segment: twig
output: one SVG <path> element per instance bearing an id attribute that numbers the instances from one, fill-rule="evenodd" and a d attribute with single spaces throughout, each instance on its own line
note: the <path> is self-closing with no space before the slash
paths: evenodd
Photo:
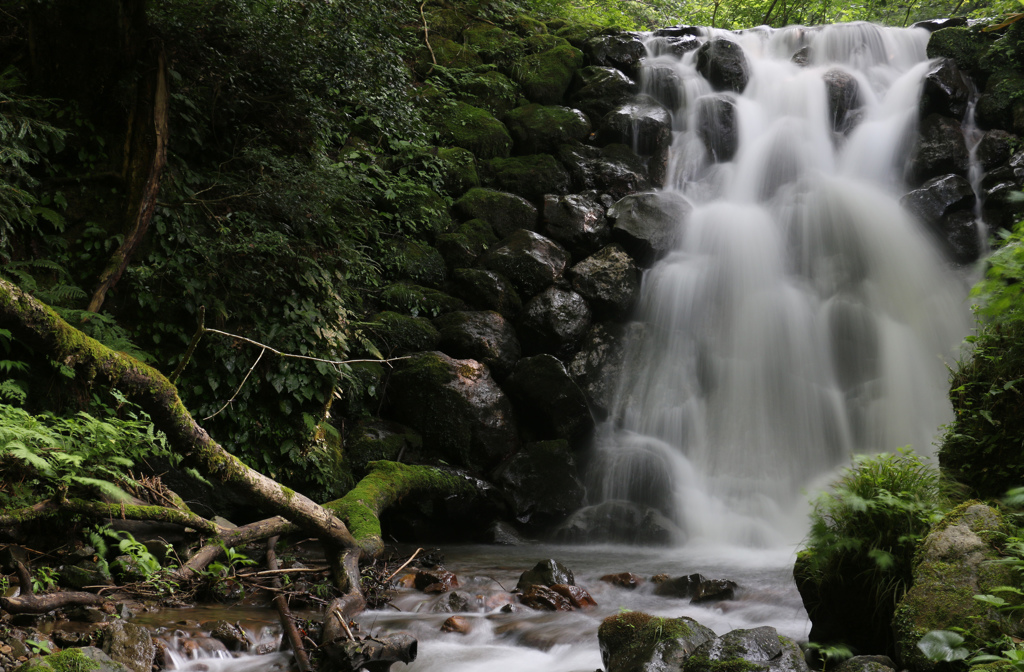
<path id="1" fill-rule="evenodd" d="M 291 646 L 299 672 L 308 672 L 310 668 L 309 660 L 300 637 L 296 629 L 285 595 L 279 594 L 273 598 L 273 602 L 278 611 L 283 630 Z M 275 535 L 267 540 L 266 562 L 270 571 L 279 570 L 275 549 L 279 536 Z M 273 583 L 276 588 L 281 588 L 281 582 L 279 578 L 275 578 Z"/>
<path id="2" fill-rule="evenodd" d="M 276 569 L 264 570 L 253 572 L 238 573 L 237 576 L 242 577 L 252 577 L 276 575 L 295 573 L 312 573 L 321 572 L 329 570 L 328 566 L 322 567 L 300 568 Z"/>
<path id="3" fill-rule="evenodd" d="M 429 41 L 429 30 L 424 11 L 424 7 L 426 3 L 426 0 L 420 5 L 420 12 L 424 27 L 424 40 L 432 59 L 432 66 L 425 75 L 429 75 L 437 64 L 436 57 Z"/>
<path id="4" fill-rule="evenodd" d="M 217 411 L 213 414 L 204 418 L 204 422 L 218 415 L 224 410 L 236 399 L 242 388 L 261 359 L 267 348 L 265 346 L 260 352 L 257 358 L 230 399 Z"/>
<path id="5" fill-rule="evenodd" d="M 214 333 L 226 336 L 258 346 L 282 357 L 300 359 L 336 365 L 367 362 L 372 362 L 389 364 L 392 362 L 411 358 L 410 356 L 382 359 L 360 359 L 338 360 L 331 360 L 296 354 L 282 352 L 270 346 L 245 337 L 211 328 L 207 328 L 205 332 Z"/>
<path id="6" fill-rule="evenodd" d="M 412 562 L 423 549 L 424 548 L 418 548 L 407 561 L 403 564 L 385 580 L 384 584 L 389 584 L 392 579 L 400 572 Z"/>
<path id="7" fill-rule="evenodd" d="M 205 331 L 205 306 L 200 306 L 199 311 L 197 329 L 192 338 L 182 360 L 168 379 L 172 384 L 176 384 L 177 380 L 190 360 L 199 341 Z"/>

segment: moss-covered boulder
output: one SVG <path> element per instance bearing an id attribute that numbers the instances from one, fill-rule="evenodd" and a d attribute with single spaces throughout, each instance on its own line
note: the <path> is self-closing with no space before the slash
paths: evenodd
<path id="1" fill-rule="evenodd" d="M 547 28 L 544 23 L 536 19 L 525 14 L 519 14 L 512 20 L 512 26 L 517 33 L 524 36 L 547 34 Z"/>
<path id="2" fill-rule="evenodd" d="M 380 351 L 387 356 L 398 356 L 435 349 L 440 336 L 429 320 L 423 317 L 414 317 L 390 311 L 384 311 L 371 317 L 367 329 L 370 333 L 372 339 Z"/>
<path id="3" fill-rule="evenodd" d="M 379 460 L 400 461 L 414 464 L 423 458 L 423 438 L 413 430 L 399 423 L 378 418 L 370 418 L 355 424 L 346 438 L 345 445 L 346 458 L 354 476 L 360 479 L 369 472 L 369 463 Z"/>
<path id="4" fill-rule="evenodd" d="M 714 632 L 691 618 L 683 617 L 672 619 L 652 616 L 643 612 L 626 612 L 605 618 L 598 630 L 598 638 L 605 670 L 609 672 L 646 672 L 650 670 L 681 670 L 686 659 L 701 645 L 716 638 Z"/>
<path id="5" fill-rule="evenodd" d="M 579 141 L 585 139 L 591 132 L 591 122 L 581 111 L 565 107 L 530 104 L 510 111 L 505 118 L 505 123 L 513 139 L 515 153 L 523 154 L 553 153 L 559 145 L 571 141 Z"/>
<path id="6" fill-rule="evenodd" d="M 535 203 L 541 202 L 545 194 L 568 194 L 571 184 L 570 176 L 562 164 L 549 153 L 507 158 L 496 158 L 486 162 L 486 183 L 501 190 L 517 194 Z"/>
<path id="7" fill-rule="evenodd" d="M 575 73 L 568 103 L 580 109 L 595 119 L 599 119 L 628 100 L 640 90 L 635 81 L 614 67 L 586 66 Z"/>
<path id="8" fill-rule="evenodd" d="M 530 101 L 545 105 L 557 105 L 561 103 L 565 94 L 571 83 L 575 71 L 583 66 L 583 52 L 567 43 L 544 52 L 526 55 L 516 60 L 511 69 L 511 75 L 521 86 L 525 95 Z"/>
<path id="9" fill-rule="evenodd" d="M 82 648 L 69 648 L 60 652 L 30 659 L 18 668 L 23 672 L 133 672 L 130 668 L 110 658 L 106 653 L 95 647 L 84 647 Z"/>
<path id="10" fill-rule="evenodd" d="M 464 219 L 482 219 L 488 223 L 497 237 L 503 239 L 519 229 L 535 230 L 538 219 L 538 208 L 521 196 L 490 189 L 479 188 L 470 190 L 454 203 L 453 208 L 456 214 Z"/>
<path id="11" fill-rule="evenodd" d="M 410 283 L 394 283 L 385 287 L 381 292 L 379 299 L 382 306 L 389 310 L 414 316 L 435 317 L 442 314 L 465 309 L 465 303 L 459 299 L 439 290 Z"/>
<path id="12" fill-rule="evenodd" d="M 735 630 L 713 640 L 701 644 L 684 663 L 682 667 L 683 672 L 809 672 L 809 668 L 799 647 L 793 641 L 779 635 L 775 628 L 765 626 L 759 628 Z"/>
<path id="13" fill-rule="evenodd" d="M 388 388 L 391 417 L 420 433 L 426 445 L 436 456 L 449 464 L 487 473 L 519 447 L 512 404 L 482 363 L 469 359 L 457 360 L 439 352 L 421 353 L 397 363 Z"/>
<path id="14" fill-rule="evenodd" d="M 390 250 L 393 256 L 388 260 L 399 277 L 430 287 L 439 288 L 445 281 L 447 272 L 443 258 L 436 248 L 422 241 L 411 239 L 402 239 L 391 243 Z"/>
<path id="15" fill-rule="evenodd" d="M 377 204 L 381 209 L 394 215 L 396 219 L 402 221 L 406 230 L 415 231 L 428 235 L 447 230 L 451 224 L 451 218 L 448 209 L 448 202 L 440 193 L 428 187 L 422 187 L 417 189 L 399 193 L 394 200 L 381 202 Z M 391 165 L 396 171 L 400 166 Z"/>
<path id="16" fill-rule="evenodd" d="M 581 49 L 590 38 L 602 33 L 605 29 L 600 26 L 592 24 L 583 24 L 573 23 L 561 27 L 555 30 L 555 35 L 564 39 L 574 46 Z"/>
<path id="17" fill-rule="evenodd" d="M 571 441 L 578 446 L 593 431 L 594 423 L 585 395 L 569 374 L 563 363 L 553 356 L 544 354 L 520 359 L 504 385 L 520 413 L 522 431 L 537 439 L 557 438 Z"/>
<path id="18" fill-rule="evenodd" d="M 987 129 L 1001 129 L 1020 134 L 1024 132 L 1024 101 L 1019 94 L 1024 87 L 1024 74 L 1015 70 L 1004 70 L 991 75 L 988 79 L 984 92 L 978 99 L 976 109 L 976 119 L 980 127 Z"/>
<path id="19" fill-rule="evenodd" d="M 488 111 L 462 102 L 456 102 L 440 113 L 438 125 L 442 141 L 468 150 L 481 159 L 489 159 L 497 157 L 507 157 L 511 152 L 512 140 L 506 127 Z"/>
<path id="20" fill-rule="evenodd" d="M 432 44 L 436 35 L 452 40 L 457 40 L 466 26 L 470 24 L 470 19 L 464 14 L 454 9 L 442 7 L 433 6 L 425 8 L 424 14 L 431 38 Z"/>
<path id="21" fill-rule="evenodd" d="M 998 510 L 977 502 L 967 502 L 954 509 L 939 522 L 922 542 L 917 554 L 912 587 L 902 598 L 896 610 L 892 625 L 896 640 L 897 661 L 904 667 L 919 671 L 939 669 L 938 664 L 927 659 L 916 645 L 929 630 L 947 630 L 957 627 L 967 628 L 981 641 L 996 639 L 1005 621 L 994 608 L 973 598 L 978 594 L 992 594 L 996 587 L 1016 585 L 1017 578 L 1011 567 L 994 563 L 1000 556 L 997 545 L 1012 530 Z M 1009 634 L 1018 635 L 1024 633 L 1024 627 L 1018 622 Z"/>
<path id="22" fill-rule="evenodd" d="M 554 241 L 531 231 L 518 230 L 504 240 L 481 258 L 479 264 L 482 268 L 496 272 L 509 279 L 522 296 L 531 297 L 560 278 L 566 269 L 569 259 L 569 253 Z"/>
<path id="23" fill-rule="evenodd" d="M 463 39 L 466 45 L 476 51 L 482 59 L 488 63 L 508 63 L 512 58 L 525 52 L 525 47 L 520 37 L 499 27 L 489 23 L 477 22 L 466 27 L 463 32 Z"/>
<path id="24" fill-rule="evenodd" d="M 583 504 L 585 490 L 579 479 L 574 459 L 566 440 L 553 440 L 526 444 L 516 453 L 501 463 L 492 474 L 491 480 L 504 494 L 518 522 L 538 526 L 544 526 L 559 521 Z"/>
<path id="25" fill-rule="evenodd" d="M 457 99 L 468 104 L 488 111 L 497 117 L 502 117 L 510 110 L 515 107 L 521 96 L 518 85 L 506 76 L 494 69 L 462 77 L 459 82 L 456 95 Z"/>
<path id="26" fill-rule="evenodd" d="M 441 168 L 443 175 L 443 183 L 446 191 L 453 196 L 458 197 L 470 189 L 480 187 L 480 180 L 476 168 L 476 158 L 470 150 L 459 147 L 451 147 L 438 149 L 438 157 L 441 162 Z"/>
<path id="27" fill-rule="evenodd" d="M 430 47 L 429 51 L 425 45 L 417 50 L 415 70 L 420 76 L 424 76 L 431 71 L 435 63 L 446 68 L 463 68 L 467 69 L 482 65 L 482 60 L 474 49 L 445 37 L 432 35 L 430 39 Z"/>
<path id="28" fill-rule="evenodd" d="M 522 302 L 512 283 L 498 272 L 471 268 L 458 268 L 453 273 L 453 291 L 470 305 L 479 309 L 493 310 L 499 313 L 507 319 L 514 319 L 522 309 Z"/>
<path id="29" fill-rule="evenodd" d="M 977 28 L 971 28 L 964 26 L 943 28 L 931 34 L 927 48 L 927 54 L 929 58 L 949 58 L 954 60 L 960 69 L 970 74 L 979 84 L 984 85 L 985 68 L 983 64 L 983 57 L 986 53 L 993 38 L 992 34 L 983 33 Z"/>
<path id="30" fill-rule="evenodd" d="M 474 359 L 487 365 L 497 379 L 502 380 L 510 373 L 520 357 L 521 349 L 513 325 L 499 313 L 489 310 L 483 311 L 462 311 L 448 314 L 435 320 L 434 324 L 441 336 L 438 346 L 439 350 L 453 357 Z"/>
<path id="31" fill-rule="evenodd" d="M 498 242 L 498 238 L 494 233 L 493 229 L 484 219 L 472 219 L 459 225 L 453 232 L 438 235 L 435 244 L 445 261 L 449 269 L 472 266 L 483 253 Z"/>

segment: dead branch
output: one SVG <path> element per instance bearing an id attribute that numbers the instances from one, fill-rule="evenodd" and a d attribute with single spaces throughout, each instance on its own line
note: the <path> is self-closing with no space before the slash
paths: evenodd
<path id="1" fill-rule="evenodd" d="M 292 649 L 299 672 L 307 672 L 310 668 L 309 660 L 300 636 L 296 628 L 288 605 L 287 598 L 282 594 L 277 594 L 273 599 L 273 603 L 277 609 L 282 627 Z M 280 571 L 278 565 L 275 549 L 279 536 L 275 535 L 267 541 L 266 563 L 269 571 Z M 281 588 L 281 582 L 279 578 L 274 578 L 274 588 Z"/>

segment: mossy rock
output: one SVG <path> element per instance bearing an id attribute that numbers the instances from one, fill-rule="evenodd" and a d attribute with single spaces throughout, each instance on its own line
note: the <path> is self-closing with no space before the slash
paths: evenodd
<path id="1" fill-rule="evenodd" d="M 988 49 L 990 40 L 987 35 L 965 26 L 943 28 L 931 34 L 927 48 L 928 58 L 952 58 L 960 69 L 975 76 L 983 71 L 982 59 Z"/>
<path id="2" fill-rule="evenodd" d="M 453 9 L 441 7 L 429 7 L 424 12 L 432 43 L 436 35 L 455 41 L 459 38 L 464 28 L 470 23 L 470 19 L 465 15 Z M 422 25 L 419 25 L 420 32 L 422 36 Z"/>
<path id="3" fill-rule="evenodd" d="M 385 311 L 370 317 L 371 326 L 367 327 L 380 351 L 388 356 L 398 356 L 435 349 L 440 336 L 428 319 L 421 317 L 413 317 L 390 311 Z"/>
<path id="4" fill-rule="evenodd" d="M 378 418 L 372 418 L 356 424 L 346 439 L 346 456 L 356 478 L 363 478 L 369 471 L 368 463 L 378 460 L 416 462 L 422 456 L 423 438 L 413 430 L 399 423 Z"/>
<path id="5" fill-rule="evenodd" d="M 602 27 L 591 24 L 569 24 L 556 30 L 555 35 L 567 40 L 571 45 L 580 48 L 590 39 L 602 33 Z"/>
<path id="6" fill-rule="evenodd" d="M 1016 585 L 1017 578 L 1013 568 L 993 562 L 1001 557 L 996 543 L 1012 530 L 998 511 L 979 502 L 966 502 L 949 513 L 939 522 L 922 542 L 917 552 L 912 587 L 900 601 L 893 618 L 892 626 L 896 639 L 896 660 L 903 666 L 921 672 L 940 669 L 939 664 L 926 658 L 917 646 L 921 638 L 931 630 L 969 629 L 979 640 L 991 640 L 1003 634 L 1003 620 L 997 610 L 973 598 L 978 594 L 992 594 L 997 587 Z M 1024 634 L 1024 627 L 1018 623 L 1011 626 L 1009 634 L 1016 636 Z"/>
<path id="7" fill-rule="evenodd" d="M 462 102 L 455 102 L 452 107 L 441 112 L 439 124 L 442 140 L 448 143 L 468 150 L 481 159 L 488 159 L 509 156 L 512 144 L 512 140 L 506 127 L 490 113 L 483 109 L 472 106 Z"/>
<path id="8" fill-rule="evenodd" d="M 408 224 L 407 228 L 428 234 L 440 232 L 450 228 L 451 220 L 448 210 L 448 201 L 440 194 L 432 189 L 419 185 L 418 189 L 414 191 L 400 194 L 396 200 L 379 204 L 381 209 L 388 211 L 405 220 Z"/>
<path id="9" fill-rule="evenodd" d="M 481 269 L 459 268 L 453 272 L 453 290 L 469 304 L 477 309 L 494 310 L 507 319 L 514 319 L 522 309 L 521 299 L 510 281 L 499 273 Z"/>
<path id="10" fill-rule="evenodd" d="M 485 251 L 498 242 L 498 238 L 494 233 L 493 228 L 484 219 L 472 219 L 458 226 L 454 232 L 438 235 L 436 245 L 444 259 L 449 269 L 471 266 Z"/>
<path id="11" fill-rule="evenodd" d="M 645 672 L 649 670 L 680 670 L 684 662 L 699 646 L 715 638 L 715 632 L 689 617 L 669 618 L 655 617 L 642 612 L 627 612 L 606 618 L 599 627 L 598 636 L 603 662 L 607 672 Z"/>
<path id="12" fill-rule="evenodd" d="M 501 239 L 520 229 L 532 230 L 536 228 L 538 217 L 538 209 L 523 197 L 510 193 L 483 188 L 477 188 L 469 191 L 452 205 L 456 214 L 465 219 L 482 219 L 488 223 L 497 237 Z"/>
<path id="13" fill-rule="evenodd" d="M 486 63 L 509 64 L 514 57 L 525 53 L 525 45 L 519 36 L 491 24 L 482 22 L 472 24 L 463 30 L 463 39 L 466 45 L 474 49 Z"/>
<path id="14" fill-rule="evenodd" d="M 435 288 L 441 287 L 445 280 L 447 272 L 443 258 L 436 249 L 423 241 L 410 239 L 402 239 L 391 243 L 389 247 L 392 254 L 392 268 L 396 270 L 400 279 L 410 280 L 416 283 Z"/>
<path id="15" fill-rule="evenodd" d="M 480 181 L 476 168 L 476 158 L 470 150 L 459 147 L 452 147 L 438 149 L 438 157 L 440 158 L 445 190 L 456 198 L 472 188 L 479 187 Z"/>
<path id="16" fill-rule="evenodd" d="M 524 39 L 525 48 L 527 53 L 531 54 L 544 52 L 562 46 L 571 46 L 567 40 L 553 35 L 543 34 L 528 37 Z"/>
<path id="17" fill-rule="evenodd" d="M 519 86 L 505 75 L 495 70 L 491 70 L 481 73 L 475 73 L 471 76 L 464 77 L 459 81 L 457 99 L 465 103 L 488 111 L 497 117 L 502 117 L 515 106 L 516 102 L 520 97 Z"/>
<path id="18" fill-rule="evenodd" d="M 517 60 L 512 68 L 512 76 L 521 86 L 525 95 L 530 101 L 546 105 L 557 105 L 561 103 L 575 73 L 583 64 L 583 52 L 568 44 L 539 53 L 527 55 Z"/>
<path id="19" fill-rule="evenodd" d="M 521 35 L 526 36 L 546 34 L 548 29 L 544 23 L 525 14 L 520 14 L 513 19 L 512 24 L 515 31 Z"/>
<path id="20" fill-rule="evenodd" d="M 563 143 L 584 140 L 590 133 L 592 127 L 590 121 L 585 114 L 578 110 L 559 106 L 544 106 L 537 103 L 513 109 L 507 114 L 505 122 L 513 139 L 515 152 L 522 154 L 537 154 L 550 151 Z"/>
<path id="21" fill-rule="evenodd" d="M 548 31 L 551 32 L 556 31 L 568 25 L 568 22 L 562 19 L 556 19 L 554 20 L 545 21 L 544 23 Z"/>
<path id="22" fill-rule="evenodd" d="M 462 310 L 466 307 L 463 301 L 436 289 L 408 283 L 394 283 L 381 290 L 380 303 L 386 308 L 393 311 L 408 314 L 415 317 L 420 316 L 432 317 L 451 312 Z M 439 239 L 446 234 L 440 234 Z"/>
<path id="23" fill-rule="evenodd" d="M 1014 70 L 1003 70 L 989 76 L 983 95 L 977 100 L 976 115 L 979 125 L 989 129 L 1000 129 L 1019 134 L 1024 133 L 1024 75 Z"/>
<path id="24" fill-rule="evenodd" d="M 442 36 L 430 36 L 430 50 L 425 45 L 417 50 L 415 68 L 417 75 L 424 76 L 432 70 L 435 64 L 451 69 L 460 68 L 470 69 L 483 64 L 482 58 L 471 47 L 461 44 Z"/>
<path id="25" fill-rule="evenodd" d="M 779 635 L 775 628 L 765 626 L 757 628 L 734 630 L 698 646 L 681 666 L 682 672 L 810 672 L 803 653 L 794 641 Z"/>
<path id="26" fill-rule="evenodd" d="M 30 659 L 18 668 L 23 672 L 132 672 L 128 667 L 111 659 L 106 653 L 95 647 L 85 647 L 83 648 L 71 648 L 55 653 Z"/>
<path id="27" fill-rule="evenodd" d="M 567 194 L 570 188 L 571 180 L 569 174 L 563 166 L 551 154 L 537 154 L 533 155 L 505 158 L 496 158 L 486 163 L 487 181 L 501 190 L 517 194 L 535 203 L 541 202 L 545 194 Z"/>

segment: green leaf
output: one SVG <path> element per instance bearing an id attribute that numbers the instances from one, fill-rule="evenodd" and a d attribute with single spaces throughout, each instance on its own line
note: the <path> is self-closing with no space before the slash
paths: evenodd
<path id="1" fill-rule="evenodd" d="M 969 654 L 967 649 L 960 646 L 964 641 L 964 637 L 958 633 L 942 630 L 933 630 L 923 636 L 917 645 L 922 652 L 929 660 L 950 662 L 966 659 Z"/>

